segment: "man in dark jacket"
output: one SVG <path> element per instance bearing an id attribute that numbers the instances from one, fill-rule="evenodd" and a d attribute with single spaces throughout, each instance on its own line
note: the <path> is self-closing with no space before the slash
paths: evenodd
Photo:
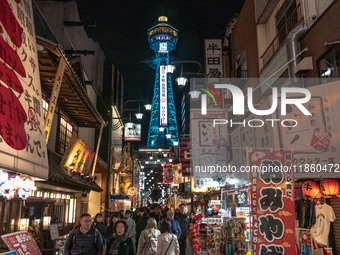
<path id="1" fill-rule="evenodd" d="M 150 218 L 149 213 L 145 213 L 144 210 L 145 212 L 144 208 L 141 208 L 141 212 L 142 216 L 138 223 L 137 222 L 136 229 L 136 250 L 138 249 L 138 245 L 139 239 L 141 235 L 141 232 L 146 229 L 147 223 L 149 219 Z"/>
<path id="2" fill-rule="evenodd" d="M 80 219 L 80 224 L 73 230 L 69 234 L 66 240 L 65 245 L 65 255 L 102 255 L 103 245 L 102 237 L 100 233 L 92 224 L 92 219 L 90 214 L 83 214 Z"/>
<path id="3" fill-rule="evenodd" d="M 185 213 L 186 206 L 184 204 L 180 204 L 178 213 L 176 213 L 174 218 L 178 221 L 182 232 L 180 237 L 179 240 L 180 251 L 180 255 L 185 255 L 186 249 L 186 239 L 188 235 L 189 231 L 189 226 L 190 222 L 189 218 Z"/>

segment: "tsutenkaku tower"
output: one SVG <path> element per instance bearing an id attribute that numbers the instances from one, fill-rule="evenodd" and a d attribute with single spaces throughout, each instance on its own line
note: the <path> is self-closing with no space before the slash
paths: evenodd
<path id="1" fill-rule="evenodd" d="M 158 18 L 158 24 L 151 28 L 147 31 L 148 39 L 151 48 L 156 54 L 144 62 L 155 70 L 155 78 L 153 99 L 148 138 L 147 147 L 154 148 L 167 148 L 171 146 L 175 146 L 179 143 L 178 134 L 178 130 L 176 116 L 172 85 L 170 74 L 171 62 L 174 58 L 169 54 L 176 48 L 176 44 L 178 39 L 178 30 L 167 23 L 167 17 L 162 16 Z"/>

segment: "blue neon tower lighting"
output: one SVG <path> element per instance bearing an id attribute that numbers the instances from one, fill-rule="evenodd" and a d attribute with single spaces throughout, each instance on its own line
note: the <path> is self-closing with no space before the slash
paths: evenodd
<path id="1" fill-rule="evenodd" d="M 155 53 L 155 55 L 143 62 L 145 63 L 155 70 L 155 75 L 154 92 L 153 96 L 148 138 L 147 147 L 152 148 L 167 148 L 175 145 L 179 143 L 177 122 L 174 101 L 171 78 L 168 72 L 168 68 L 174 58 L 169 54 L 175 49 L 178 38 L 178 30 L 167 23 L 167 17 L 162 16 L 157 19 L 159 23 L 147 31 L 148 39 L 151 48 Z"/>

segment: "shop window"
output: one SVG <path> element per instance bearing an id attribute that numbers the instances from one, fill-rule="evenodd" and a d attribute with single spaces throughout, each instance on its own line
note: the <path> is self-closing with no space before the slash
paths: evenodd
<path id="1" fill-rule="evenodd" d="M 321 83 L 325 83 L 329 82 L 334 79 L 338 79 L 339 77 L 339 71 L 340 63 L 339 59 L 340 55 L 340 46 L 335 46 L 329 51 L 320 58 L 318 62 L 319 76 L 321 79 Z"/>
<path id="2" fill-rule="evenodd" d="M 62 116 L 60 116 L 59 121 L 59 130 L 57 138 L 57 146 L 56 151 L 61 154 L 63 155 L 66 149 L 66 147 L 70 141 L 72 136 L 73 130 L 73 126 Z"/>

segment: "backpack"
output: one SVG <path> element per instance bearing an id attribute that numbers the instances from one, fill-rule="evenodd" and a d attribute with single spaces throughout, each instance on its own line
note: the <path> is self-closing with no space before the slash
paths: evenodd
<path id="1" fill-rule="evenodd" d="M 148 235 L 148 240 L 147 249 L 148 253 L 152 254 L 156 254 L 157 250 L 157 242 L 158 242 L 157 238 L 155 234 L 153 234 L 153 235 L 149 237 Z"/>

